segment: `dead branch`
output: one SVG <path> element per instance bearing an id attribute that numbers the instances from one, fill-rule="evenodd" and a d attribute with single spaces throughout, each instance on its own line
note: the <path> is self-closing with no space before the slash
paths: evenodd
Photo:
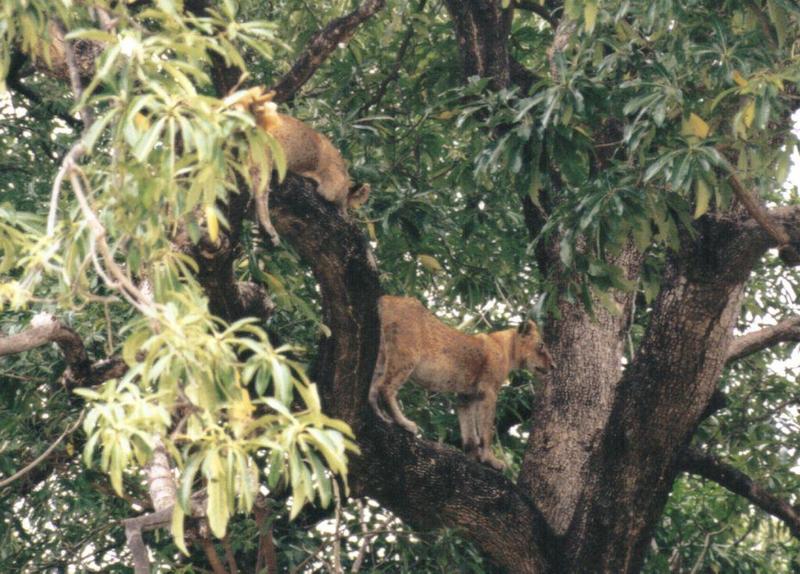
<path id="1" fill-rule="evenodd" d="M 322 64 L 341 44 L 346 43 L 351 39 L 359 25 L 371 17 L 385 6 L 385 0 L 365 0 L 356 10 L 344 16 L 333 20 L 324 28 L 312 36 L 304 51 L 297 59 L 289 72 L 282 77 L 271 89 L 275 91 L 274 102 L 285 102 L 292 99 L 298 91 L 312 76 Z"/>
<path id="2" fill-rule="evenodd" d="M 737 337 L 733 340 L 728 351 L 726 362 L 730 363 L 783 342 L 800 342 L 800 317 L 791 317 L 782 320 L 775 325 L 766 327 L 754 332 Z"/>
<path id="3" fill-rule="evenodd" d="M 685 451 L 679 462 L 680 470 L 697 475 L 717 483 L 734 493 L 745 498 L 757 507 L 784 522 L 795 537 L 800 538 L 800 513 L 788 502 L 770 493 L 762 486 L 754 482 L 749 476 L 732 466 L 720 460 L 713 455 L 689 448 Z"/>

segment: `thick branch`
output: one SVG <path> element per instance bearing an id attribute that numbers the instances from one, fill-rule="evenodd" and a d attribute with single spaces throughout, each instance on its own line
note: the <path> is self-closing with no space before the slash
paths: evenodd
<path id="1" fill-rule="evenodd" d="M 503 3 L 495 0 L 474 0 L 470 2 L 463 2 L 456 0 L 446 0 L 445 5 L 452 19 L 463 65 L 463 77 L 468 78 L 475 75 L 490 79 L 490 88 L 497 90 L 508 87 L 511 76 L 508 44 L 513 16 L 513 8 L 503 8 Z"/>
<path id="2" fill-rule="evenodd" d="M 68 378 L 79 380 L 86 380 L 91 373 L 91 366 L 82 341 L 77 333 L 50 315 L 41 314 L 36 316 L 31 323 L 32 327 L 18 334 L 0 338 L 0 356 L 20 353 L 51 343 L 56 343 L 63 353 L 70 372 Z"/>
<path id="3" fill-rule="evenodd" d="M 763 328 L 757 331 L 740 336 L 734 339 L 729 347 L 726 362 L 730 363 L 782 342 L 800 342 L 800 317 L 791 317 L 781 321 L 775 325 Z"/>
<path id="4" fill-rule="evenodd" d="M 287 74 L 278 81 L 271 89 L 275 91 L 275 102 L 284 102 L 292 99 L 297 92 L 311 77 L 321 65 L 337 48 L 340 44 L 348 42 L 360 25 L 384 7 L 386 0 L 365 0 L 356 10 L 332 21 L 323 29 L 316 33 L 311 39 L 303 52 Z"/>
<path id="5" fill-rule="evenodd" d="M 372 265 L 367 242 L 356 225 L 341 218 L 335 207 L 320 198 L 309 181 L 291 175 L 271 193 L 271 208 L 276 229 L 311 266 L 321 290 L 324 322 L 333 333 L 322 341 L 313 372 L 328 414 L 345 420 L 354 427 L 362 453 L 350 465 L 354 495 L 373 497 L 414 527 L 425 529 L 445 525 L 459 528 L 496 563 L 513 572 L 541 572 L 547 560 L 542 549 L 552 548 L 549 530 L 534 504 L 503 476 L 482 464 L 470 461 L 454 448 L 418 439 L 395 427 L 389 428 L 376 420 L 367 404 L 366 398 L 376 357 L 379 337 L 377 299 L 380 294 L 377 269 Z"/>
<path id="6" fill-rule="evenodd" d="M 43 314 L 36 317 L 31 323 L 32 327 L 18 334 L 0 338 L 0 356 L 21 353 L 51 343 L 56 343 L 62 352 L 68 368 L 64 375 L 64 381 L 69 387 L 78 386 L 95 386 L 107 380 L 120 377 L 127 371 L 128 367 L 120 357 L 113 357 L 92 363 L 89 359 L 82 341 L 77 333 L 50 315 Z"/>
<path id="7" fill-rule="evenodd" d="M 681 470 L 703 477 L 719 484 L 732 492 L 745 498 L 762 510 L 784 522 L 795 537 L 800 538 L 800 513 L 788 502 L 770 493 L 744 473 L 712 455 L 691 448 L 686 450 L 679 462 Z"/>

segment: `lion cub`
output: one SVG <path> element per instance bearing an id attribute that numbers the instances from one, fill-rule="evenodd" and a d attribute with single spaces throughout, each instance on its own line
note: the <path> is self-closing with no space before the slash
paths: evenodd
<path id="1" fill-rule="evenodd" d="M 497 394 L 511 371 L 522 368 L 547 373 L 554 365 L 551 355 L 543 342 L 533 321 L 526 322 L 518 328 L 477 335 L 464 334 L 442 323 L 415 298 L 384 296 L 378 301 L 381 324 L 381 338 L 378 357 L 369 393 L 369 403 L 379 417 L 389 423 L 395 422 L 411 433 L 417 433 L 417 425 L 403 415 L 396 398 L 399 388 L 409 379 L 430 390 L 458 393 L 457 411 L 463 446 L 467 454 L 499 470 L 505 466 L 491 451 Z M 380 407 L 379 396 L 390 410 L 391 417 Z"/>
<path id="2" fill-rule="evenodd" d="M 327 137 L 295 118 L 277 112 L 277 106 L 272 100 L 274 93 L 265 91 L 261 86 L 229 95 L 224 101 L 224 106 L 248 111 L 254 118 L 259 127 L 271 134 L 280 145 L 285 157 L 287 170 L 317 182 L 317 192 L 326 200 L 338 206 L 341 215 L 345 216 L 348 208 L 356 208 L 366 201 L 370 191 L 369 184 L 353 185 L 349 175 L 345 161 L 338 150 Z M 257 217 L 274 244 L 278 245 L 278 236 L 272 224 L 269 213 L 269 185 L 261 191 L 259 181 L 262 174 L 257 174 L 254 196 Z"/>

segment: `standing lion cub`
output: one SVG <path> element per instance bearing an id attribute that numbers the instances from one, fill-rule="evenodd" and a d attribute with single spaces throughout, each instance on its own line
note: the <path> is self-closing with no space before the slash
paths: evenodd
<path id="1" fill-rule="evenodd" d="M 417 433 L 417 425 L 403 415 L 396 398 L 399 388 L 409 379 L 430 390 L 458 393 L 457 411 L 463 446 L 467 454 L 499 470 L 505 466 L 491 451 L 497 394 L 511 371 L 524 368 L 531 371 L 548 372 L 554 365 L 551 355 L 541 339 L 535 323 L 529 320 L 518 328 L 477 335 L 464 334 L 442 323 L 415 298 L 384 296 L 378 301 L 381 324 L 381 338 L 379 352 L 369 394 L 369 401 L 376 414 L 387 423 L 395 422 L 411 433 Z M 391 417 L 381 407 L 379 397 L 389 409 Z"/>

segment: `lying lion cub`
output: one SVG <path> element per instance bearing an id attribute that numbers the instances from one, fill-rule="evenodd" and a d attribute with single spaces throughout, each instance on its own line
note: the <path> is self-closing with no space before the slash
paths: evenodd
<path id="1" fill-rule="evenodd" d="M 378 416 L 387 422 L 395 422 L 411 433 L 417 433 L 417 425 L 403 415 L 395 396 L 399 389 L 409 378 L 431 391 L 446 391 L 458 393 L 457 411 L 463 445 L 467 454 L 499 470 L 505 466 L 491 451 L 497 393 L 512 370 L 522 368 L 548 373 L 554 363 L 532 320 L 517 328 L 472 336 L 460 332 L 442 323 L 413 297 L 382 296 L 379 301 L 381 324 L 381 339 L 379 353 L 369 394 L 369 402 Z M 380 396 L 391 413 L 391 418 L 378 403 Z"/>

